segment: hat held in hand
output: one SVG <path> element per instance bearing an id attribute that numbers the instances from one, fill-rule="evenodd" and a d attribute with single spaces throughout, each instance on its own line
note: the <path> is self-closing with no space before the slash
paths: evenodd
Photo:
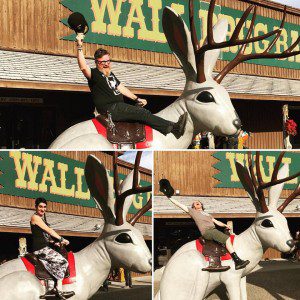
<path id="1" fill-rule="evenodd" d="M 160 189 L 159 189 L 163 194 L 169 198 L 173 196 L 174 194 L 174 190 L 169 181 L 170 180 L 165 179 L 161 179 L 159 182 Z"/>
<path id="2" fill-rule="evenodd" d="M 82 14 L 78 12 L 75 12 L 71 14 L 68 19 L 68 23 L 71 29 L 75 31 L 77 33 L 75 34 L 81 33 L 85 34 L 88 32 L 89 28 L 87 22 Z"/>

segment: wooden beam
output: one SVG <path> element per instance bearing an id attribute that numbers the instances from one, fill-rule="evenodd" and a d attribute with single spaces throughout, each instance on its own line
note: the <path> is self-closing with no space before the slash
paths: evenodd
<path id="1" fill-rule="evenodd" d="M 54 83 L 34 81 L 0 81 L 0 88 L 22 89 L 45 90 L 50 90 L 72 92 L 83 92 L 85 93 L 90 92 L 88 85 L 74 84 L 69 84 L 56 82 Z M 233 93 L 229 93 L 231 99 L 240 100 L 245 100 L 268 101 L 281 101 L 296 102 L 300 102 L 300 96 L 291 96 L 265 95 L 253 94 Z M 134 93 L 140 95 L 166 96 L 173 97 L 177 97 L 181 95 L 182 91 L 176 90 L 150 89 L 134 87 L 129 86 L 130 90 Z"/>
<path id="2" fill-rule="evenodd" d="M 227 218 L 225 219 L 232 218 L 255 218 L 256 214 L 254 213 L 214 213 L 212 214 L 214 218 Z M 169 219 L 191 219 L 191 218 L 188 214 L 184 213 L 180 214 L 176 214 L 172 213 L 174 214 L 154 214 L 154 218 L 157 219 L 164 219 L 162 218 Z M 287 213 L 283 215 L 288 218 L 299 218 L 300 220 L 300 214 L 298 213 Z"/>
<path id="3" fill-rule="evenodd" d="M 300 102 L 300 96 L 287 96 L 267 95 L 251 94 L 233 93 L 229 93 L 231 99 L 242 100 L 248 100 L 267 101 L 285 101 L 296 102 Z"/>
<path id="4" fill-rule="evenodd" d="M 58 234 L 62 236 L 79 237 L 92 237 L 96 238 L 100 236 L 100 233 L 84 232 L 78 232 L 59 230 L 55 230 Z M 0 233 L 14 233 L 31 234 L 31 230 L 29 228 L 15 227 L 4 226 L 0 226 Z M 152 240 L 152 237 L 147 235 L 145 235 L 144 238 L 146 240 Z"/>

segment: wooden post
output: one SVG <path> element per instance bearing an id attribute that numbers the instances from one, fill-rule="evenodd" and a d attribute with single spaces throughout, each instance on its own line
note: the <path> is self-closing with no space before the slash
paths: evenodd
<path id="1" fill-rule="evenodd" d="M 288 104 L 284 105 L 283 106 L 283 136 L 284 148 L 287 149 L 292 149 L 292 144 L 290 142 L 290 137 L 287 133 L 285 129 L 285 124 L 289 117 Z"/>

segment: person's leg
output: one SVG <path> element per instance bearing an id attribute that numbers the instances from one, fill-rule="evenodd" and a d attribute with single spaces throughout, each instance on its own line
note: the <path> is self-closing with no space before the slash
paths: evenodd
<path id="1" fill-rule="evenodd" d="M 140 122 L 149 126 L 165 135 L 169 133 L 173 133 L 178 139 L 183 133 L 186 121 L 186 116 L 184 120 L 178 120 L 181 122 L 174 123 L 157 116 L 153 115 L 151 112 L 144 108 L 131 105 L 124 103 L 116 103 L 108 109 L 112 116 L 112 121 L 135 121 Z"/>
<path id="2" fill-rule="evenodd" d="M 58 298 L 63 300 L 71 297 L 76 293 L 72 292 L 62 292 L 62 281 L 65 275 L 65 273 L 68 267 L 68 261 L 59 253 L 47 246 L 44 252 L 45 256 L 42 261 L 43 264 L 47 270 L 55 279 L 55 286 L 53 290 Z"/>
<path id="3" fill-rule="evenodd" d="M 232 245 L 230 237 L 222 232 L 216 229 L 214 229 L 213 228 L 212 233 L 213 240 L 223 244 L 225 244 L 226 248 L 230 254 L 235 263 L 235 270 L 244 268 L 250 263 L 249 260 L 245 260 L 245 261 L 239 258 L 234 249 L 233 245 Z"/>

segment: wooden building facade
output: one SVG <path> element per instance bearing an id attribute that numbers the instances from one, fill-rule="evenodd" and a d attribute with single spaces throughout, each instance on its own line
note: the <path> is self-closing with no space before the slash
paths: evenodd
<path id="1" fill-rule="evenodd" d="M 76 49 L 72 32 L 66 25 L 66 20 L 72 11 L 80 11 L 87 18 L 90 30 L 85 39 L 84 52 L 87 58 L 92 58 L 95 50 L 100 47 L 105 47 L 111 54 L 113 61 L 120 63 L 121 77 L 131 90 L 141 96 L 148 97 L 149 109 L 156 112 L 175 100 L 181 93 L 181 88 L 160 85 L 147 73 L 150 65 L 156 73 L 164 66 L 178 72 L 178 78 L 182 76 L 179 65 L 169 48 L 162 32 L 161 19 L 163 7 L 169 5 L 187 19 L 187 0 L 135 0 L 131 1 L 111 0 L 87 0 L 83 1 L 63 0 L 20 1 L 12 0 L 0 0 L 0 8 L 3 13 L 0 22 L 3 33 L 0 46 L 2 71 L 0 68 L 0 115 L 2 147 L 7 148 L 29 147 L 34 148 L 46 148 L 57 135 L 74 123 L 91 118 L 93 111 L 93 105 L 90 98 L 87 83 L 78 70 L 77 79 L 67 74 L 64 80 L 62 68 L 68 68 L 68 64 L 62 65 L 62 61 L 69 61 L 76 70 Z M 300 124 L 298 109 L 299 105 L 300 54 L 290 58 L 278 60 L 258 60 L 248 63 L 242 63 L 233 70 L 230 82 L 224 83 L 229 92 L 235 107 L 242 121 L 244 129 L 253 133 L 247 145 L 252 148 L 265 148 L 274 149 L 283 147 L 283 106 L 288 105 L 290 109 L 290 117 Z M 283 5 L 267 0 L 218 0 L 214 20 L 219 16 L 225 17 L 229 23 L 229 31 L 232 33 L 241 15 L 250 4 L 257 5 L 258 20 L 255 29 L 255 35 L 268 32 L 279 26 L 284 10 Z M 298 38 L 300 25 L 300 9 L 287 7 L 286 26 L 275 48 L 275 52 L 282 52 Z M 200 30 L 200 23 L 205 24 L 208 0 L 195 3 L 196 26 L 199 22 L 199 35 L 203 41 L 205 35 L 205 26 Z M 237 52 L 238 47 L 224 48 L 224 53 L 217 63 L 215 71 L 221 71 Z M 247 76 L 241 81 L 250 82 L 257 77 L 261 78 L 262 87 L 253 90 L 248 87 L 239 87 L 238 76 Z M 42 73 L 31 72 L 29 67 L 21 77 L 14 61 L 23 64 L 24 59 Z M 131 69 L 138 66 L 138 76 L 147 78 L 147 86 L 131 80 Z M 250 45 L 248 49 L 260 53 L 268 46 L 269 40 Z M 32 132 L 29 120 L 33 120 L 44 128 L 43 132 Z M 299 135 L 292 140 L 293 147 L 299 147 Z M 25 135 L 29 136 L 25 142 L 21 137 Z M 10 103 L 14 103 L 14 109 L 9 108 Z M 246 27 L 251 23 L 249 18 Z M 299 45 L 294 50 L 299 51 Z"/>
<path id="2" fill-rule="evenodd" d="M 199 234 L 198 229 L 188 215 L 169 201 L 159 190 L 159 180 L 165 178 L 169 180 L 175 191 L 174 198 L 190 207 L 193 201 L 200 200 L 203 204 L 207 212 L 224 222 L 230 222 L 233 226 L 234 233 L 239 234 L 248 228 L 252 223 L 256 214 L 254 206 L 239 181 L 234 163 L 235 159 L 245 164 L 247 160 L 247 153 L 235 151 L 191 151 L 187 152 L 159 151 L 154 153 L 154 205 L 155 211 L 154 218 L 155 252 L 156 257 L 160 256 L 160 249 L 164 249 L 165 254 L 167 249 L 173 253 L 176 249 L 188 240 L 196 239 Z M 299 230 L 300 210 L 300 198 L 298 197 L 290 203 L 283 213 L 287 219 L 292 236 Z M 261 170 L 264 182 L 270 181 L 279 151 L 261 151 Z M 300 152 L 286 152 L 284 162 L 289 164 L 290 175 L 298 173 L 300 164 Z M 286 184 L 280 197 L 281 201 L 287 198 L 299 184 L 299 177 Z M 278 258 L 282 255 L 277 251 L 270 249 L 265 254 L 264 258 Z"/>
<path id="3" fill-rule="evenodd" d="M 101 212 L 90 194 L 84 179 L 84 166 L 89 153 L 100 159 L 112 177 L 113 163 L 112 152 L 77 152 L 73 151 L 57 152 L 37 152 L 1 151 L 0 155 L 1 159 L 0 166 L 1 173 L 0 208 L 0 242 L 7 244 L 7 248 L 0 252 L 0 258 L 11 253 L 16 255 L 18 248 L 18 239 L 24 235 L 30 242 L 31 232 L 29 224 L 30 218 L 35 209 L 34 204 L 36 197 L 44 197 L 47 201 L 47 220 L 57 232 L 71 240 L 72 250 L 77 252 L 100 235 L 100 228 L 104 223 Z M 152 230 L 152 214 L 150 210 L 138 220 L 136 225 L 143 235 L 150 249 L 151 248 Z M 150 197 L 150 192 L 142 195 L 136 195 L 127 216 L 128 220 L 143 206 Z M 118 165 L 119 179 L 121 180 L 132 171 L 134 165 L 118 159 Z M 152 185 L 152 173 L 149 169 L 139 167 L 141 185 Z"/>

